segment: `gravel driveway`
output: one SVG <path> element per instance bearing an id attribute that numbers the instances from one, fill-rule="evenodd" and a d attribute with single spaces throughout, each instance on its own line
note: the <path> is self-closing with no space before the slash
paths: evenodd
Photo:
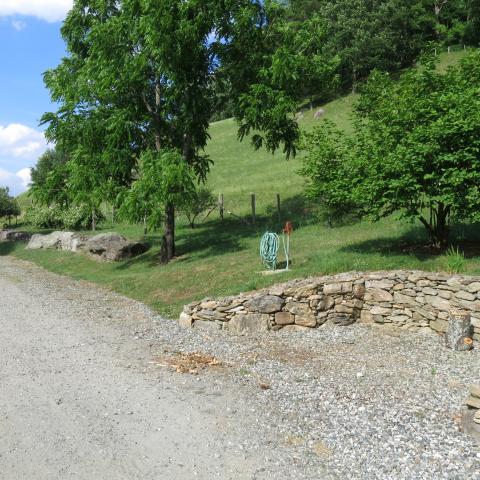
<path id="1" fill-rule="evenodd" d="M 480 383 L 480 350 L 462 354 L 444 349 L 441 337 L 407 334 L 356 325 L 348 327 L 325 327 L 310 332 L 259 335 L 254 338 L 180 329 L 174 322 L 160 318 L 143 305 L 91 285 L 58 276 L 9 257 L 0 258 L 0 479 L 16 480 L 31 479 L 145 479 L 177 480 L 202 479 L 367 479 L 480 479 L 480 446 L 459 430 L 459 419 L 469 383 Z"/>

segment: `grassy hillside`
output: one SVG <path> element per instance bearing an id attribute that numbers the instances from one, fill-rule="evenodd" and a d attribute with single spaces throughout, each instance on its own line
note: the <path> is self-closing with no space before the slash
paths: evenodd
<path id="1" fill-rule="evenodd" d="M 207 153 L 215 162 L 209 175 L 208 184 L 216 194 L 224 193 L 226 208 L 235 213 L 240 213 L 244 214 L 250 212 L 250 194 L 255 193 L 257 197 L 258 210 L 263 213 L 267 207 L 275 204 L 276 194 L 280 194 L 282 198 L 286 198 L 301 194 L 304 180 L 297 174 L 301 164 L 301 153 L 297 158 L 287 161 L 280 151 L 275 156 L 263 150 L 255 151 L 246 138 L 241 144 L 237 137 L 237 127 L 233 119 L 212 123 L 210 130 L 211 139 L 207 148 Z M 324 117 L 336 123 L 338 127 L 347 131 L 351 130 L 351 117 L 353 105 L 358 96 L 352 94 L 321 106 L 325 111 Z M 462 49 L 449 53 L 443 53 L 439 60 L 439 69 L 444 70 L 450 66 L 456 64 L 465 53 Z M 302 111 L 303 117 L 299 121 L 300 127 L 304 130 L 311 130 L 323 120 L 314 120 L 315 109 Z"/>
<path id="2" fill-rule="evenodd" d="M 258 211 L 263 213 L 267 207 L 275 204 L 277 192 L 285 199 L 302 193 L 303 179 L 296 173 L 301 165 L 301 154 L 295 158 L 287 161 L 281 151 L 273 155 L 263 150 L 255 151 L 247 139 L 240 143 L 237 137 L 237 127 L 234 120 L 230 119 L 211 124 L 210 132 L 211 138 L 207 148 L 207 153 L 215 162 L 209 175 L 208 184 L 216 194 L 224 193 L 226 208 L 237 214 L 250 212 L 250 194 L 255 193 L 257 197 Z M 335 122 L 341 127 L 348 130 L 350 126 L 350 116 L 356 95 L 350 95 L 321 106 L 325 111 L 325 117 Z M 314 119 L 316 109 L 303 111 L 299 123 L 302 130 L 309 130 L 322 121 Z"/>
<path id="3" fill-rule="evenodd" d="M 32 199 L 28 196 L 28 191 L 23 193 L 16 197 L 18 203 L 21 210 L 23 211 L 27 208 L 32 204 Z"/>
<path id="4" fill-rule="evenodd" d="M 189 229 L 183 220 L 179 218 L 178 233 L 178 257 L 168 266 L 160 266 L 157 259 L 160 239 L 160 234 L 149 234 L 146 239 L 152 244 L 152 250 L 137 259 L 117 264 L 100 264 L 83 256 L 64 252 L 48 251 L 27 251 L 21 245 L 0 244 L 0 254 L 13 254 L 21 258 L 33 261 L 52 271 L 95 282 L 142 301 L 168 316 L 175 317 L 185 303 L 208 296 L 228 295 L 257 288 L 296 277 L 352 270 L 368 270 L 402 268 L 411 268 L 427 270 L 449 270 L 449 263 L 446 255 L 435 255 L 422 247 L 425 237 L 421 226 L 389 218 L 377 223 L 363 222 L 341 225 L 330 228 L 313 215 L 311 208 L 302 198 L 302 180 L 296 173 L 301 163 L 301 156 L 287 162 L 280 154 L 273 156 L 263 151 L 254 151 L 247 142 L 239 143 L 236 137 L 236 127 L 232 119 L 212 124 L 208 153 L 215 162 L 209 178 L 209 185 L 216 194 L 224 193 L 227 207 L 239 215 L 248 215 L 250 207 L 250 192 L 257 194 L 259 216 L 256 225 L 250 226 L 228 214 L 224 222 L 220 222 L 217 212 L 212 213 L 207 222 L 194 230 Z M 263 269 L 258 253 L 260 238 L 267 228 L 279 232 L 284 220 L 292 220 L 295 228 L 291 245 L 293 262 L 291 272 L 270 276 L 261 275 Z M 477 247 L 480 236 L 480 228 L 462 225 L 455 228 L 453 237 L 467 254 L 463 271 L 473 274 L 480 274 L 480 258 Z M 355 97 L 351 95 L 323 106 L 328 117 L 345 129 L 350 128 L 349 117 Z M 127 225 L 111 225 L 106 223 L 102 229 L 119 231 L 131 238 L 142 238 L 142 227 Z M 282 217 L 280 221 L 267 207 L 274 205 L 276 192 L 282 195 Z M 302 129 L 309 129 L 322 120 L 313 120 L 313 112 L 306 111 L 301 122 Z M 442 66 L 460 56 L 461 52 L 442 57 Z"/>

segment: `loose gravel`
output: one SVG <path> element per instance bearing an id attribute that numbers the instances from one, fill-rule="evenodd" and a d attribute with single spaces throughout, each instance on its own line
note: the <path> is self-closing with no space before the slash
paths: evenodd
<path id="1" fill-rule="evenodd" d="M 17 277 L 28 293 L 41 299 L 45 306 L 80 317 L 90 317 L 100 324 L 130 332 L 124 341 L 138 342 L 146 353 L 130 366 L 151 379 L 175 378 L 177 395 L 183 396 L 182 388 L 190 389 L 197 384 L 200 399 L 202 391 L 235 392 L 220 408 L 222 414 L 247 422 L 254 429 L 245 429 L 245 435 L 233 446 L 224 446 L 247 459 L 252 452 L 262 452 L 263 463 L 250 478 L 293 479 L 462 479 L 480 479 L 480 445 L 461 431 L 460 422 L 469 383 L 480 383 L 480 347 L 468 352 L 454 352 L 445 348 L 441 337 L 360 325 L 337 327 L 326 325 L 318 329 L 295 333 L 271 333 L 252 336 L 236 336 L 220 331 L 198 331 L 181 329 L 174 321 L 162 318 L 143 305 L 86 283 L 63 278 L 24 263 L 2 259 L 2 275 L 14 282 Z M 214 357 L 221 365 L 207 366 L 195 374 L 175 373 L 175 357 L 193 352 Z M 220 447 L 210 453 L 214 460 Z"/>

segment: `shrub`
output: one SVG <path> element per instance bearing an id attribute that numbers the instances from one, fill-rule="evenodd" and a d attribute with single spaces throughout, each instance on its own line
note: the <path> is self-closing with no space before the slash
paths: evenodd
<path id="1" fill-rule="evenodd" d="M 53 228 L 62 227 L 63 223 L 62 218 L 62 213 L 61 208 L 57 205 L 45 206 L 36 205 L 28 207 L 26 210 L 24 218 L 25 222 L 30 224 L 34 227 L 39 229 L 46 228 Z"/>
<path id="2" fill-rule="evenodd" d="M 92 224 L 92 212 L 90 207 L 84 204 L 79 205 L 74 205 L 67 209 L 62 212 L 62 225 L 65 229 L 70 230 L 78 230 L 87 229 L 91 228 Z M 96 218 L 96 222 L 104 220 L 103 214 L 98 210 L 95 212 Z"/>
<path id="3" fill-rule="evenodd" d="M 58 228 L 70 230 L 78 230 L 91 228 L 92 223 L 91 210 L 88 206 L 84 204 L 71 206 L 63 209 L 57 204 L 47 206 L 36 205 L 28 208 L 25 213 L 25 222 L 31 224 L 33 227 L 41 229 L 48 228 Z M 96 212 L 96 221 L 105 220 L 103 215 L 98 209 Z"/>
<path id="4" fill-rule="evenodd" d="M 189 222 L 191 228 L 194 228 L 196 219 L 203 213 L 208 212 L 206 211 L 212 209 L 216 206 L 217 202 L 213 194 L 208 188 L 204 187 L 199 187 L 196 191 L 184 204 L 181 210 L 186 216 Z"/>

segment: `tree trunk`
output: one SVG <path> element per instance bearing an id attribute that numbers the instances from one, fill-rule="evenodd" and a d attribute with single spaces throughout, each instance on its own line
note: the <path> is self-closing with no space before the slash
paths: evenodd
<path id="1" fill-rule="evenodd" d="M 144 236 L 146 236 L 148 232 L 147 223 L 147 216 L 145 213 L 143 219 L 144 232 Z"/>
<path id="2" fill-rule="evenodd" d="M 164 233 L 162 240 L 162 245 L 160 255 L 160 259 L 162 263 L 168 263 L 175 255 L 175 240 L 174 236 L 175 228 L 175 208 L 172 203 L 168 203 L 165 208 L 165 212 Z"/>
<path id="3" fill-rule="evenodd" d="M 96 231 L 96 219 L 95 208 L 92 208 L 92 231 Z"/>
<path id="4" fill-rule="evenodd" d="M 160 85 L 158 82 L 155 86 L 155 111 L 154 115 L 155 131 L 155 141 L 156 151 L 159 153 L 161 150 L 161 133 L 160 120 L 161 98 L 161 92 Z"/>
<path id="5" fill-rule="evenodd" d="M 428 234 L 431 245 L 436 248 L 444 248 L 448 246 L 449 234 L 448 217 L 450 213 L 450 207 L 446 206 L 442 203 L 430 208 L 430 218 L 428 222 L 423 216 L 418 217 L 426 229 Z"/>
<path id="6" fill-rule="evenodd" d="M 461 312 L 455 311 L 457 312 L 450 312 L 450 315 L 448 323 L 448 328 L 445 337 L 445 343 L 446 347 L 457 351 L 464 351 L 472 349 L 472 340 L 470 316 L 468 313 Z"/>

